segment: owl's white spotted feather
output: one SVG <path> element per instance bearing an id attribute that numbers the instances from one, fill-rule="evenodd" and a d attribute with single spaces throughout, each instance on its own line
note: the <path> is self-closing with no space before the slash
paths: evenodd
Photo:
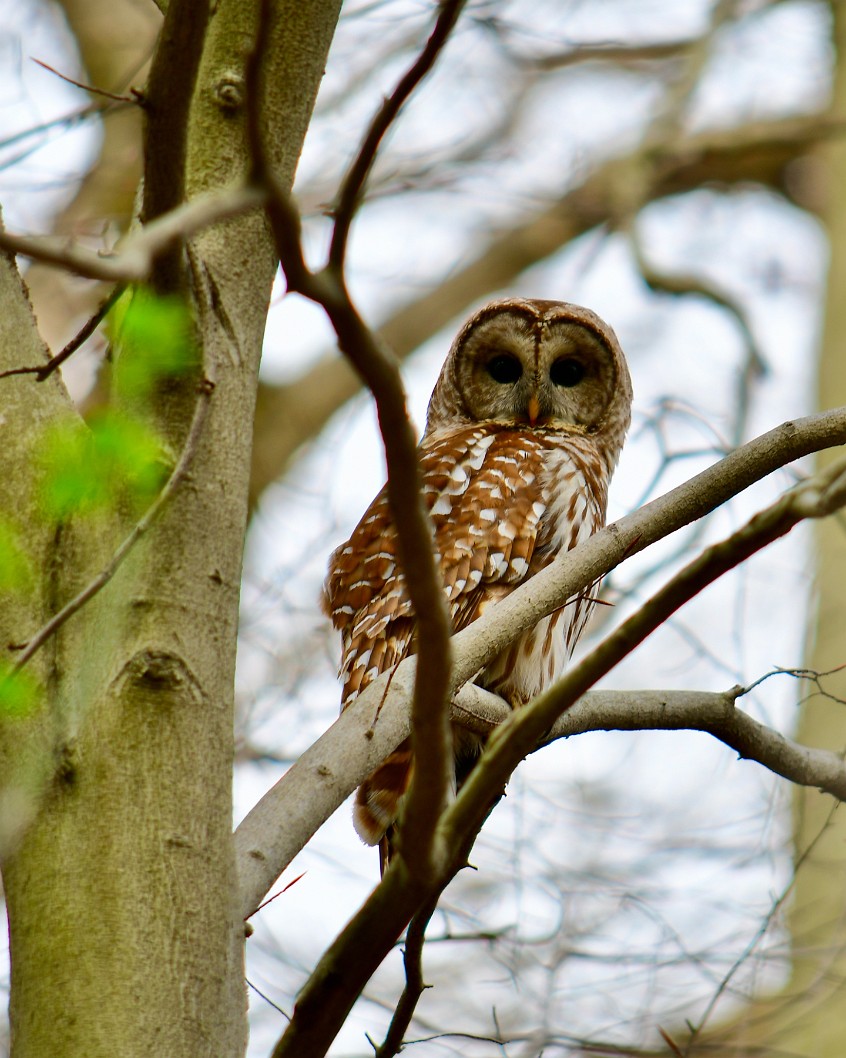
<path id="1" fill-rule="evenodd" d="M 424 497 L 433 525 L 435 551 L 455 631 L 474 621 L 489 603 L 501 598 L 604 524 L 607 486 L 628 422 L 631 392 L 624 360 L 611 330 L 589 311 L 560 303 L 508 299 L 487 307 L 471 319 L 456 339 L 433 395 L 420 452 Z M 325 607 L 342 636 L 342 707 L 346 707 L 370 682 L 414 651 L 414 616 L 398 560 L 396 534 L 384 488 L 367 510 L 348 542 L 333 553 L 325 589 Z M 540 622 L 478 674 L 475 681 L 519 707 L 549 686 L 562 672 L 593 605 L 581 596 Z M 393 828 L 412 768 L 410 745 L 405 743 L 359 788 L 355 812 L 356 828 L 364 841 L 375 845 Z M 480 741 L 456 731 L 457 753 L 474 756 Z"/>

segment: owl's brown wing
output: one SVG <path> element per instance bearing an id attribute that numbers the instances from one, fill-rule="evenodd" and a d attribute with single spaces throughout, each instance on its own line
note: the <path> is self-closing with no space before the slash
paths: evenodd
<path id="1" fill-rule="evenodd" d="M 342 710 L 371 682 L 382 673 L 391 669 L 409 653 L 414 631 L 414 621 L 404 579 L 398 567 L 396 531 L 391 517 L 386 488 L 383 488 L 368 508 L 349 540 L 332 554 L 324 591 L 323 606 L 342 636 L 342 658 L 339 672 L 342 682 Z"/>
<path id="2" fill-rule="evenodd" d="M 542 435 L 503 430 L 499 424 L 459 427 L 420 449 L 424 496 L 433 523 L 435 548 L 455 630 L 465 627 L 481 613 L 485 603 L 510 591 L 529 574 L 546 503 L 541 484 L 543 452 L 550 445 Z M 396 534 L 384 488 L 367 510 L 348 542 L 333 553 L 325 588 L 324 607 L 343 636 L 343 705 L 376 678 L 412 652 L 414 620 L 404 578 L 398 566 Z"/>

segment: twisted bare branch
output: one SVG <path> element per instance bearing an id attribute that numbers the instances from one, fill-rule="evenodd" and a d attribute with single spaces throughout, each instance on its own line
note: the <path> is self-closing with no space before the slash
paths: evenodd
<path id="1" fill-rule="evenodd" d="M 262 59 L 267 44 L 264 13 L 247 73 L 249 104 L 248 129 L 252 161 L 252 180 L 269 189 L 268 214 L 288 287 L 323 307 L 337 335 L 339 347 L 373 395 L 386 457 L 390 508 L 398 536 L 398 556 L 417 621 L 416 651 L 420 662 L 412 706 L 412 740 L 417 761 L 406 807 L 406 826 L 416 839 L 407 843 L 414 870 L 425 876 L 431 875 L 432 844 L 451 782 L 452 742 L 448 719 L 448 693 L 451 667 L 450 620 L 433 551 L 431 524 L 423 503 L 416 434 L 410 420 L 398 361 L 362 320 L 345 287 L 344 265 L 346 233 L 378 146 L 408 96 L 434 62 L 456 21 L 463 3 L 453 0 L 443 4 L 435 29 L 419 59 L 403 79 L 369 129 L 355 164 L 343 187 L 333 240 L 325 266 L 317 272 L 308 268 L 303 252 L 300 217 L 296 205 L 271 171 L 264 146 L 259 102 Z"/>

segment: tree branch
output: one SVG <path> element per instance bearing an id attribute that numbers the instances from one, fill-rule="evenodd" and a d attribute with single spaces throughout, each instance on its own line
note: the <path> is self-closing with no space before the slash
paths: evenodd
<path id="1" fill-rule="evenodd" d="M 114 252 L 95 252 L 61 237 L 19 236 L 0 230 L 0 248 L 51 265 L 65 269 L 83 277 L 123 283 L 140 283 L 148 280 L 157 257 L 171 247 L 183 244 L 195 234 L 218 223 L 260 207 L 265 201 L 265 193 L 257 188 L 241 184 L 223 190 L 204 193 L 144 226 L 121 241 Z"/>
<path id="2" fill-rule="evenodd" d="M 508 54 L 522 67 L 546 72 L 584 63 L 605 62 L 621 66 L 636 66 L 646 63 L 666 62 L 683 58 L 697 43 L 698 37 L 688 37 L 662 42 L 651 42 L 640 44 L 620 44 L 615 42 L 582 44 L 562 52 L 543 56 Z"/>
<path id="3" fill-rule="evenodd" d="M 394 856 L 381 882 L 323 956 L 299 994 L 292 1018 L 273 1052 L 273 1058 L 322 1058 L 345 1020 L 362 989 L 412 918 L 418 916 L 421 930 L 425 928 L 431 908 L 435 906 L 440 894 L 466 862 L 472 843 L 472 839 L 443 846 L 443 856 L 437 876 L 430 871 L 425 877 L 410 867 L 405 856 Z"/>
<path id="4" fill-rule="evenodd" d="M 23 374 L 35 374 L 37 382 L 42 382 L 46 379 L 74 354 L 93 334 L 103 321 L 110 310 L 121 296 L 125 288 L 122 284 L 117 284 L 101 303 L 95 312 L 71 340 L 57 354 L 41 364 L 13 368 L 0 372 L 0 379 Z"/>
<path id="5" fill-rule="evenodd" d="M 425 932 L 437 906 L 440 892 L 415 914 L 408 928 L 404 947 L 403 960 L 406 982 L 382 1044 L 375 1048 L 373 1058 L 394 1058 L 403 1048 L 403 1040 L 420 998 L 429 986 L 424 983 L 422 965 L 422 957 L 425 939 Z"/>
<path id="6" fill-rule="evenodd" d="M 143 195 L 141 222 L 146 224 L 174 210 L 183 204 L 185 198 L 190 115 L 193 96 L 201 61 L 210 9 L 210 0 L 171 0 L 164 15 L 164 21 L 151 67 L 144 100 L 146 114 Z M 168 243 L 157 260 L 151 276 L 153 288 L 161 295 L 181 290 L 185 276 L 178 242 Z"/>
<path id="7" fill-rule="evenodd" d="M 140 104 L 140 98 L 135 95 L 124 95 L 115 93 L 75 79 L 61 72 L 50 64 L 33 57 L 32 61 L 61 80 L 73 86 L 111 101 L 136 106 Z"/>
<path id="8" fill-rule="evenodd" d="M 298 997 L 291 1021 L 273 1051 L 273 1058 L 322 1058 L 336 1033 L 338 1024 L 343 1022 L 357 995 L 352 995 L 347 981 L 337 977 L 336 954 L 357 951 L 362 976 L 369 979 L 382 961 L 385 949 L 392 947 L 399 932 L 410 919 L 422 900 L 425 890 L 413 879 L 401 857 L 395 857 L 389 869 L 360 912 L 349 923 L 326 952 Z"/>
<path id="9" fill-rule="evenodd" d="M 731 452 L 728 456 L 676 488 L 603 529 L 573 551 L 560 554 L 551 565 L 531 579 L 531 591 L 517 590 L 490 609 L 455 637 L 454 678 L 457 686 L 468 680 L 485 663 L 568 598 L 582 591 L 625 559 L 710 512 L 773 471 L 802 456 L 846 443 L 846 407 L 788 422 Z M 786 459 L 789 450 L 797 454 Z M 569 590 L 561 591 L 566 581 Z"/>
<path id="10" fill-rule="evenodd" d="M 382 140 L 398 116 L 401 109 L 412 93 L 431 70 L 450 36 L 467 0 L 440 0 L 440 11 L 433 30 L 425 46 L 415 61 L 383 103 L 369 125 L 357 154 L 341 185 L 333 212 L 335 219 L 327 263 L 335 272 L 343 269 L 351 224 L 361 202 L 366 182 L 375 160 Z"/>
<path id="11" fill-rule="evenodd" d="M 541 743 L 557 719 L 593 685 L 683 605 L 703 589 L 804 520 L 826 517 L 846 504 L 846 457 L 841 458 L 817 475 L 790 490 L 727 539 L 708 548 L 674 577 L 551 689 L 511 716 L 491 735 L 481 758 L 441 822 L 448 840 L 460 841 L 477 832 L 486 814 L 490 801 L 523 758 Z"/>
<path id="12" fill-rule="evenodd" d="M 737 752 L 740 758 L 755 762 L 796 785 L 816 787 L 846 802 L 846 764 L 839 753 L 803 746 L 753 718 L 736 705 L 749 690 L 738 686 L 723 692 L 642 690 L 634 691 L 589 691 L 559 717 L 536 749 L 540 749 L 559 739 L 594 731 L 691 730 L 709 734 Z M 459 695 L 453 708 L 453 720 L 479 733 L 489 734 L 511 715 L 510 707 L 495 695 L 468 683 Z"/>
<path id="13" fill-rule="evenodd" d="M 515 768 L 541 742 L 556 719 L 646 637 L 702 589 L 807 518 L 824 518 L 846 503 L 846 456 L 818 475 L 798 485 L 725 540 L 705 550 L 548 691 L 512 714 L 490 736 L 481 757 L 440 822 L 442 860 L 433 862 L 428 878 L 413 877 L 400 857 L 393 862 L 380 885 L 325 954 L 301 992 L 292 1019 L 274 1053 L 274 1058 L 296 1054 L 300 1058 L 323 1055 L 376 966 L 392 947 L 391 931 L 397 937 L 417 909 L 446 885 L 463 863 L 456 851 L 467 852 Z M 359 946 L 367 929 L 368 957 L 362 961 Z M 386 906 L 382 892 L 390 890 L 392 899 Z M 375 937 L 370 933 L 378 920 L 379 930 Z"/>

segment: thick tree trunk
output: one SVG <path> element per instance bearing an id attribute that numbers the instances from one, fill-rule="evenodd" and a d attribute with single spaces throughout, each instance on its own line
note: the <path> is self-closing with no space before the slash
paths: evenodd
<path id="1" fill-rule="evenodd" d="M 843 1053 L 846 1019 L 842 998 L 846 975 L 846 813 L 828 797 L 816 791 L 803 789 L 795 793 L 795 838 L 799 858 L 813 844 L 811 852 L 797 866 L 796 888 L 789 920 L 793 945 L 793 962 L 789 993 L 801 997 L 806 1016 L 795 1019 L 780 1041 L 787 1050 L 820 1058 L 839 1058 Z M 820 409 L 846 405 L 846 148 L 841 139 L 827 148 L 827 205 L 825 217 L 831 242 L 825 318 L 819 361 L 818 396 Z M 846 525 L 842 517 L 825 519 L 814 524 L 815 581 L 814 586 L 815 621 L 809 632 L 808 667 L 823 674 L 846 664 Z M 802 706 L 798 736 L 802 743 L 842 750 L 846 744 L 846 671 L 824 678 L 825 691 L 835 698 L 810 693 Z M 834 85 L 833 116 L 841 122 L 846 116 L 846 12 L 836 3 L 833 10 L 838 66 Z M 836 449 L 821 453 L 818 465 L 825 466 L 843 453 Z"/>
<path id="2" fill-rule="evenodd" d="M 842 998 L 846 975 L 846 813 L 830 796 L 806 787 L 796 787 L 793 794 L 796 876 L 788 918 L 791 940 L 791 973 L 781 993 L 750 1005 L 731 1023 L 713 1034 L 723 1044 L 728 1039 L 732 1055 L 788 1054 L 803 1058 L 842 1058 L 846 1033 L 846 1015 Z M 820 410 L 846 405 L 846 180 L 846 146 L 840 139 L 820 150 L 820 164 L 824 177 L 824 217 L 829 233 L 830 256 L 823 332 L 819 351 L 817 392 Z M 815 521 L 812 526 L 814 578 L 806 659 L 807 667 L 824 674 L 846 664 L 846 524 L 841 516 Z M 799 743 L 836 750 L 846 746 L 846 671 L 824 677 L 825 696 L 806 684 L 797 733 Z M 846 11 L 834 3 L 834 41 L 839 58 L 834 84 L 831 117 L 842 122 L 846 113 Z M 830 449 L 816 457 L 819 468 L 842 456 L 841 449 Z"/>
<path id="3" fill-rule="evenodd" d="M 42 710 L 19 726 L 39 748 L 40 804 L 30 797 L 34 817 L 4 863 L 12 957 L 12 1047 L 15 1058 L 39 1056 L 222 1058 L 242 1053 L 245 1041 L 245 1002 L 242 965 L 243 925 L 239 918 L 232 838 L 233 687 L 242 543 L 245 529 L 255 387 L 267 306 L 276 263 L 263 219 L 255 213 L 204 234 L 193 247 L 200 288 L 198 323 L 202 357 L 216 379 L 208 415 L 187 480 L 109 585 L 66 626 L 39 659 L 47 700 Z M 230 182 L 247 168 L 243 115 L 220 90 L 221 80 L 239 80 L 254 37 L 257 5 L 221 0 L 210 20 L 190 120 L 186 182 L 190 195 Z M 281 0 L 274 11 L 266 105 L 271 152 L 282 180 L 290 185 L 338 14 L 339 0 L 323 0 L 307 5 Z M 11 625 L 6 641 L 24 639 L 102 565 L 127 527 L 81 522 L 52 537 L 52 561 L 43 565 L 58 572 L 36 607 Z M 21 397 L 13 427 L 36 442 L 41 422 L 68 410 L 62 391 L 27 378 L 12 380 Z M 194 403 L 187 399 L 159 423 L 176 450 L 183 444 Z M 22 341 L 3 350 L 10 366 L 28 359 Z M 23 459 L 16 484 L 4 479 L 4 490 L 18 489 L 32 467 Z M 35 537 L 41 532 L 36 507 L 29 507 Z M 15 294 L 10 274 L 5 295 Z"/>

